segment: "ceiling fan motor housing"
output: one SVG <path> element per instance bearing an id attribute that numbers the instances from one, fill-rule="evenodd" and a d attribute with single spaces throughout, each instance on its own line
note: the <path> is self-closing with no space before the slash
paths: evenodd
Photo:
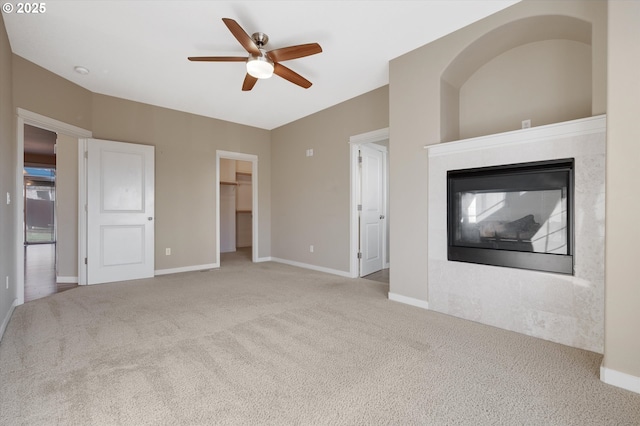
<path id="1" fill-rule="evenodd" d="M 257 32 L 251 35 L 253 40 L 259 48 L 261 48 L 267 44 L 269 40 L 269 38 L 265 33 L 259 32 Z"/>

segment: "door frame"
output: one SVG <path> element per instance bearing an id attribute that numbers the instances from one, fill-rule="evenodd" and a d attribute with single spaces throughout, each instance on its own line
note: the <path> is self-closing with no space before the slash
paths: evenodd
<path id="1" fill-rule="evenodd" d="M 80 139 L 93 137 L 91 131 L 50 118 L 21 108 L 17 108 L 16 148 L 15 191 L 15 198 L 14 202 L 15 210 L 15 215 L 20 226 L 15 229 L 16 234 L 15 238 L 16 244 L 16 277 L 17 305 L 24 304 L 24 234 L 22 230 L 24 227 L 24 197 L 19 196 L 23 193 L 23 188 L 24 180 L 23 176 L 24 162 L 24 125 L 27 124 L 57 133 L 66 135 Z"/>
<path id="2" fill-rule="evenodd" d="M 251 178 L 252 188 L 252 262 L 258 262 L 258 229 L 258 159 L 257 155 L 220 150 L 216 150 L 216 172 L 215 176 L 216 212 L 216 259 L 214 267 L 221 267 L 220 256 L 220 158 L 226 159 L 252 162 L 252 174 Z"/>
<path id="3" fill-rule="evenodd" d="M 349 254 L 350 258 L 350 263 L 349 276 L 357 279 L 360 275 L 360 263 L 358 258 L 359 244 L 359 220 L 358 201 L 360 193 L 360 176 L 358 164 L 359 149 L 361 145 L 370 144 L 373 146 L 377 143 L 389 140 L 389 127 L 377 130 L 352 136 L 349 138 L 350 152 L 350 222 L 349 226 L 350 232 Z M 385 208 L 388 212 L 388 196 L 387 192 L 388 184 L 388 158 L 385 154 L 383 173 L 384 179 L 384 200 Z M 387 257 L 387 238 L 388 216 L 383 223 L 383 245 L 382 249 L 383 263 L 385 267 L 389 266 L 386 261 Z"/>

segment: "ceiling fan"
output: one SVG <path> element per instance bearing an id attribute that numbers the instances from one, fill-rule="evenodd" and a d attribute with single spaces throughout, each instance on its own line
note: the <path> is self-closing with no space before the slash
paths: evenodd
<path id="1" fill-rule="evenodd" d="M 227 18 L 221 18 L 233 35 L 240 43 L 245 50 L 249 53 L 248 57 L 223 56 L 187 57 L 191 61 L 236 62 L 246 62 L 247 72 L 242 87 L 242 91 L 250 91 L 259 79 L 266 79 L 275 74 L 293 83 L 306 89 L 310 87 L 312 83 L 297 73 L 280 63 L 281 62 L 321 53 L 323 48 L 317 43 L 311 43 L 292 46 L 266 51 L 265 46 L 269 39 L 266 34 L 259 32 L 255 33 L 250 37 L 235 20 Z"/>

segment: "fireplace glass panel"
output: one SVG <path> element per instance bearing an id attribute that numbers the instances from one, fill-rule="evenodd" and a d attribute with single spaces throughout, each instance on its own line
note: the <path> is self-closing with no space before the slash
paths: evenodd
<path id="1" fill-rule="evenodd" d="M 567 209 L 566 188 L 553 190 L 496 192 L 462 192 L 458 194 L 460 206 L 460 225 L 455 244 L 475 247 L 498 248 L 543 253 L 567 254 Z"/>
<path id="2" fill-rule="evenodd" d="M 452 171 L 448 171 L 448 258 L 451 260 L 573 274 L 572 241 L 572 213 L 573 159 L 541 162 Z"/>

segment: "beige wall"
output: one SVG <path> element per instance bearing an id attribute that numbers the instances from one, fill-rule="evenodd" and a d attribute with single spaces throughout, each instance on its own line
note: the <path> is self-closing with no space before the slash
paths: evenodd
<path id="1" fill-rule="evenodd" d="M 92 96 L 91 92 L 36 65 L 16 55 L 12 55 L 13 97 L 13 110 L 20 108 L 91 131 L 92 106 Z M 77 140 L 59 133 L 57 160 L 57 239 L 57 275 L 63 277 L 77 277 Z M 15 168 L 15 160 L 10 167 Z"/>
<path id="2" fill-rule="evenodd" d="M 258 155 L 259 233 L 258 257 L 270 256 L 271 236 L 271 166 L 270 135 L 269 131 L 102 95 L 94 94 L 93 99 L 93 138 L 152 145 L 156 147 L 155 157 L 156 175 L 155 269 L 159 270 L 211 264 L 216 261 L 215 208 L 215 177 L 216 149 Z M 165 256 L 165 248 L 171 248 L 171 256 Z"/>
<path id="3" fill-rule="evenodd" d="M 273 235 L 272 257 L 279 258 L 344 272 L 349 272 L 349 192 L 350 170 L 349 160 L 350 150 L 348 142 L 351 136 L 388 127 L 388 87 L 385 86 L 272 131 L 272 170 L 273 208 L 272 231 Z M 311 158 L 305 155 L 307 149 L 314 149 L 314 154 Z M 314 252 L 310 254 L 309 245 L 314 245 Z"/>
<path id="4" fill-rule="evenodd" d="M 459 116 L 459 138 L 463 139 L 513 130 L 519 127 L 523 120 L 530 119 L 533 127 L 591 116 L 592 98 L 591 45 L 570 40 L 547 40 L 527 44 L 509 50 L 490 61 L 475 72 L 460 89 L 459 96 L 460 107 Z"/>
<path id="5" fill-rule="evenodd" d="M 608 76 L 608 112 L 607 176 L 606 189 L 607 193 L 606 238 L 605 339 L 605 367 L 640 378 L 640 341 L 638 329 L 640 322 L 640 280 L 637 268 L 638 262 L 638 242 L 640 238 L 640 228 L 637 224 L 640 205 L 637 186 L 640 181 L 638 170 L 640 159 L 640 77 L 640 1 L 614 1 L 609 3 Z"/>
<path id="6" fill-rule="evenodd" d="M 102 95 L 92 93 L 16 55 L 10 55 L 12 60 L 3 63 L 12 64 L 14 105 L 6 105 L 9 112 L 18 107 L 92 131 L 95 138 L 152 145 L 156 145 L 156 270 L 169 269 L 211 264 L 215 262 L 215 169 L 216 149 L 258 155 L 259 225 L 258 257 L 269 257 L 271 248 L 271 156 L 269 131 Z M 72 277 L 72 259 L 76 254 L 69 253 L 68 259 L 61 259 L 59 275 Z M 77 167 L 70 161 L 62 173 L 70 176 L 76 173 Z M 6 158 L 10 158 L 9 172 L 15 168 L 13 155 Z M 171 257 L 164 254 L 167 247 L 172 249 Z M 71 224 L 64 222 L 61 226 L 72 228 Z M 10 139 L 10 149 L 16 144 Z M 13 231 L 14 223 L 7 226 Z"/>
<path id="7" fill-rule="evenodd" d="M 64 134 L 59 134 L 57 139 L 56 160 L 56 204 L 57 236 L 56 243 L 57 277 L 78 277 L 78 149 L 78 139 Z"/>
<path id="8" fill-rule="evenodd" d="M 548 15 L 563 15 L 590 23 L 592 51 L 591 113 L 602 114 L 606 108 L 603 95 L 606 91 L 606 47 L 601 38 L 606 36 L 606 3 L 585 1 L 532 1 L 526 0 L 391 61 L 390 66 L 390 169 L 391 175 L 390 202 L 392 267 L 390 273 L 390 292 L 427 302 L 427 248 L 428 164 L 424 145 L 439 143 L 455 134 L 458 120 L 442 114 L 454 113 L 458 106 L 462 114 L 463 106 L 452 102 L 441 102 L 441 96 L 455 94 L 456 87 L 444 85 L 441 80 L 446 70 L 457 59 L 458 55 L 478 40 L 494 31 L 526 18 Z M 476 65 L 470 70 L 461 69 L 456 77 L 449 79 L 461 85 L 479 68 L 494 57 L 488 57 L 484 62 L 475 56 L 468 63 Z M 501 122 L 483 128 L 483 132 L 514 130 L 521 126 L 520 119 L 506 130 Z M 504 105 L 504 112 L 522 107 L 527 101 L 525 96 L 513 100 L 513 106 Z M 484 49 L 497 55 L 504 53 L 493 43 Z M 585 25 L 576 24 L 576 31 L 582 33 L 572 38 L 581 39 Z M 563 25 L 557 25 L 558 34 L 563 36 Z M 500 43 L 509 42 L 498 36 L 494 41 Z M 467 73 L 466 79 L 458 77 Z M 479 48 L 474 54 L 483 53 Z M 546 65 L 553 68 L 555 62 Z M 496 110 L 490 114 L 496 116 Z"/>
<path id="9" fill-rule="evenodd" d="M 3 20 L 0 13 L 0 337 L 8 319 L 9 313 L 16 297 L 15 242 L 16 228 L 18 224 L 15 218 L 14 209 L 14 204 L 6 205 L 6 193 L 15 194 L 15 163 L 16 155 L 14 145 L 14 132 L 15 122 L 12 105 L 12 79 L 11 75 L 12 55 Z M 7 290 L 5 283 L 5 277 L 9 277 L 10 284 Z"/>
<path id="10" fill-rule="evenodd" d="M 17 55 L 13 55 L 13 92 L 14 108 L 20 108 L 88 130 L 92 128 L 91 122 L 92 114 L 91 108 L 92 102 L 92 93 L 87 90 L 32 63 Z"/>

